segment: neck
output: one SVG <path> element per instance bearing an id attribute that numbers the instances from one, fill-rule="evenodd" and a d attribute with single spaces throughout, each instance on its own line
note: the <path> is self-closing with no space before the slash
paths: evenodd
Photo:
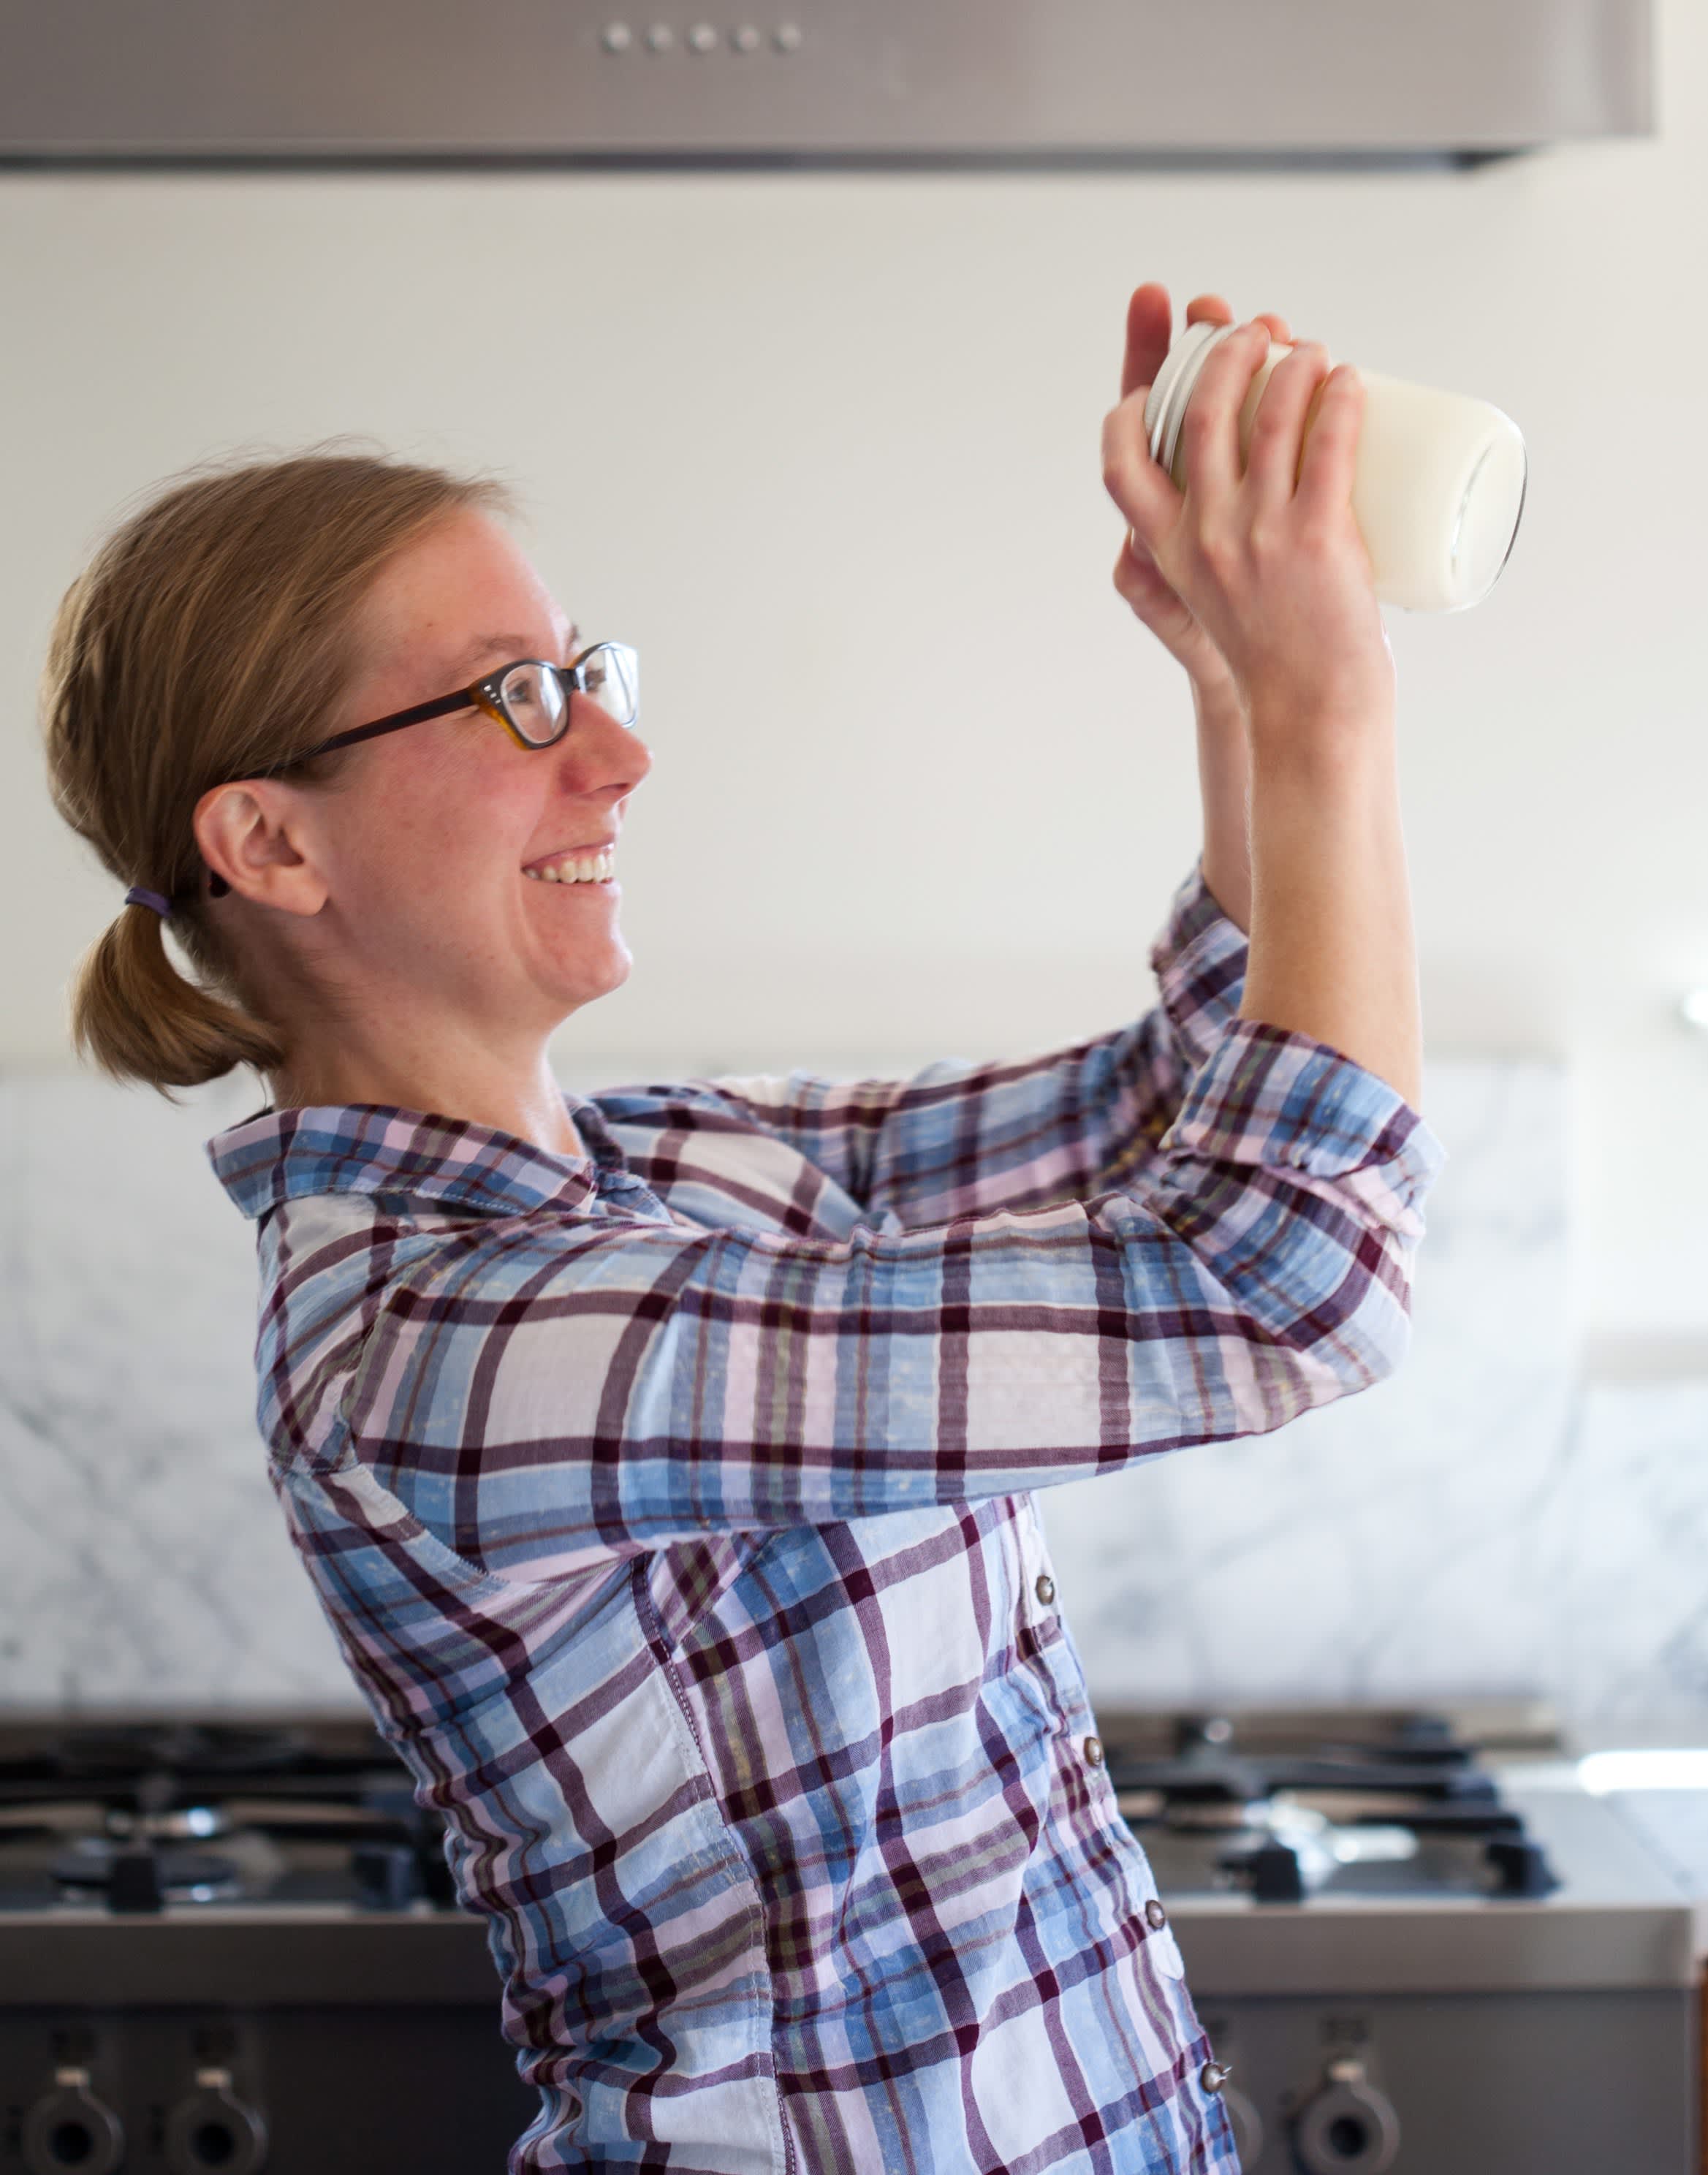
<path id="1" fill-rule="evenodd" d="M 527 1047 L 500 1052 L 472 1036 L 442 1026 L 430 1038 L 388 1039 L 383 1048 L 368 1044 L 361 1034 L 342 1033 L 335 1047 L 295 1049 L 272 1086 L 277 1108 L 359 1104 L 425 1111 L 512 1135 L 551 1153 L 577 1157 L 585 1154 L 550 1067 L 543 1039 Z"/>

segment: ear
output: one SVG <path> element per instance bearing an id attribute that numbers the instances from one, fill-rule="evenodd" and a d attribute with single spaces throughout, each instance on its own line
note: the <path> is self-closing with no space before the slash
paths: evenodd
<path id="1" fill-rule="evenodd" d="M 328 885 L 315 865 L 302 817 L 300 797 L 286 786 L 266 780 L 217 785 L 202 796 L 196 806 L 192 824 L 201 855 L 216 881 L 257 903 L 290 914 L 310 917 L 322 910 L 328 896 Z"/>

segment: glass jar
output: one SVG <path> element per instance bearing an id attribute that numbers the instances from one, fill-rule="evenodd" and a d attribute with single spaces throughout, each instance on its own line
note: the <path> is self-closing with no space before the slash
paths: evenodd
<path id="1" fill-rule="evenodd" d="M 1352 509 L 1371 560 L 1377 595 L 1385 602 L 1414 611 L 1454 611 L 1475 605 L 1488 594 L 1510 557 L 1526 496 L 1526 458 L 1523 437 L 1510 417 L 1486 402 L 1360 370 L 1365 399 L 1352 492 Z M 1207 357 L 1237 328 L 1201 323 L 1188 327 L 1173 345 L 1146 402 L 1145 416 L 1152 457 L 1168 469 L 1178 487 L 1185 489 L 1182 423 Z M 1269 355 L 1254 378 L 1239 416 L 1239 446 L 1244 457 L 1263 388 L 1291 348 L 1272 342 Z"/>

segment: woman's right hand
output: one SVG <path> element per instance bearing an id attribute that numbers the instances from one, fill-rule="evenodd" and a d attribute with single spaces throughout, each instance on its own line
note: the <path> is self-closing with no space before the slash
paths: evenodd
<path id="1" fill-rule="evenodd" d="M 1352 369 L 1331 370 L 1322 347 L 1304 343 L 1282 361 L 1263 391 L 1243 466 L 1238 417 L 1270 347 L 1267 329 L 1252 323 L 1221 343 L 1206 364 L 1184 422 L 1185 491 L 1150 457 L 1143 412 L 1147 388 L 1136 388 L 1104 420 L 1103 475 L 1112 498 L 1162 575 L 1215 643 L 1239 688 L 1255 733 L 1273 724 L 1288 740 L 1300 734 L 1358 732 L 1367 719 L 1391 725 L 1395 700 L 1394 666 L 1364 546 L 1351 510 L 1351 491 L 1363 406 L 1363 386 Z"/>

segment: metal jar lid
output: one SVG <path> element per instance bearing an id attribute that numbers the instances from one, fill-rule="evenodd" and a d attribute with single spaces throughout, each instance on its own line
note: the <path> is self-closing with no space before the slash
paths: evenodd
<path id="1" fill-rule="evenodd" d="M 1236 324 L 1221 325 L 1202 320 L 1186 328 L 1171 348 L 1146 399 L 1145 419 L 1151 457 L 1172 475 L 1182 424 L 1193 392 L 1207 358 L 1216 345 L 1240 328 Z"/>

